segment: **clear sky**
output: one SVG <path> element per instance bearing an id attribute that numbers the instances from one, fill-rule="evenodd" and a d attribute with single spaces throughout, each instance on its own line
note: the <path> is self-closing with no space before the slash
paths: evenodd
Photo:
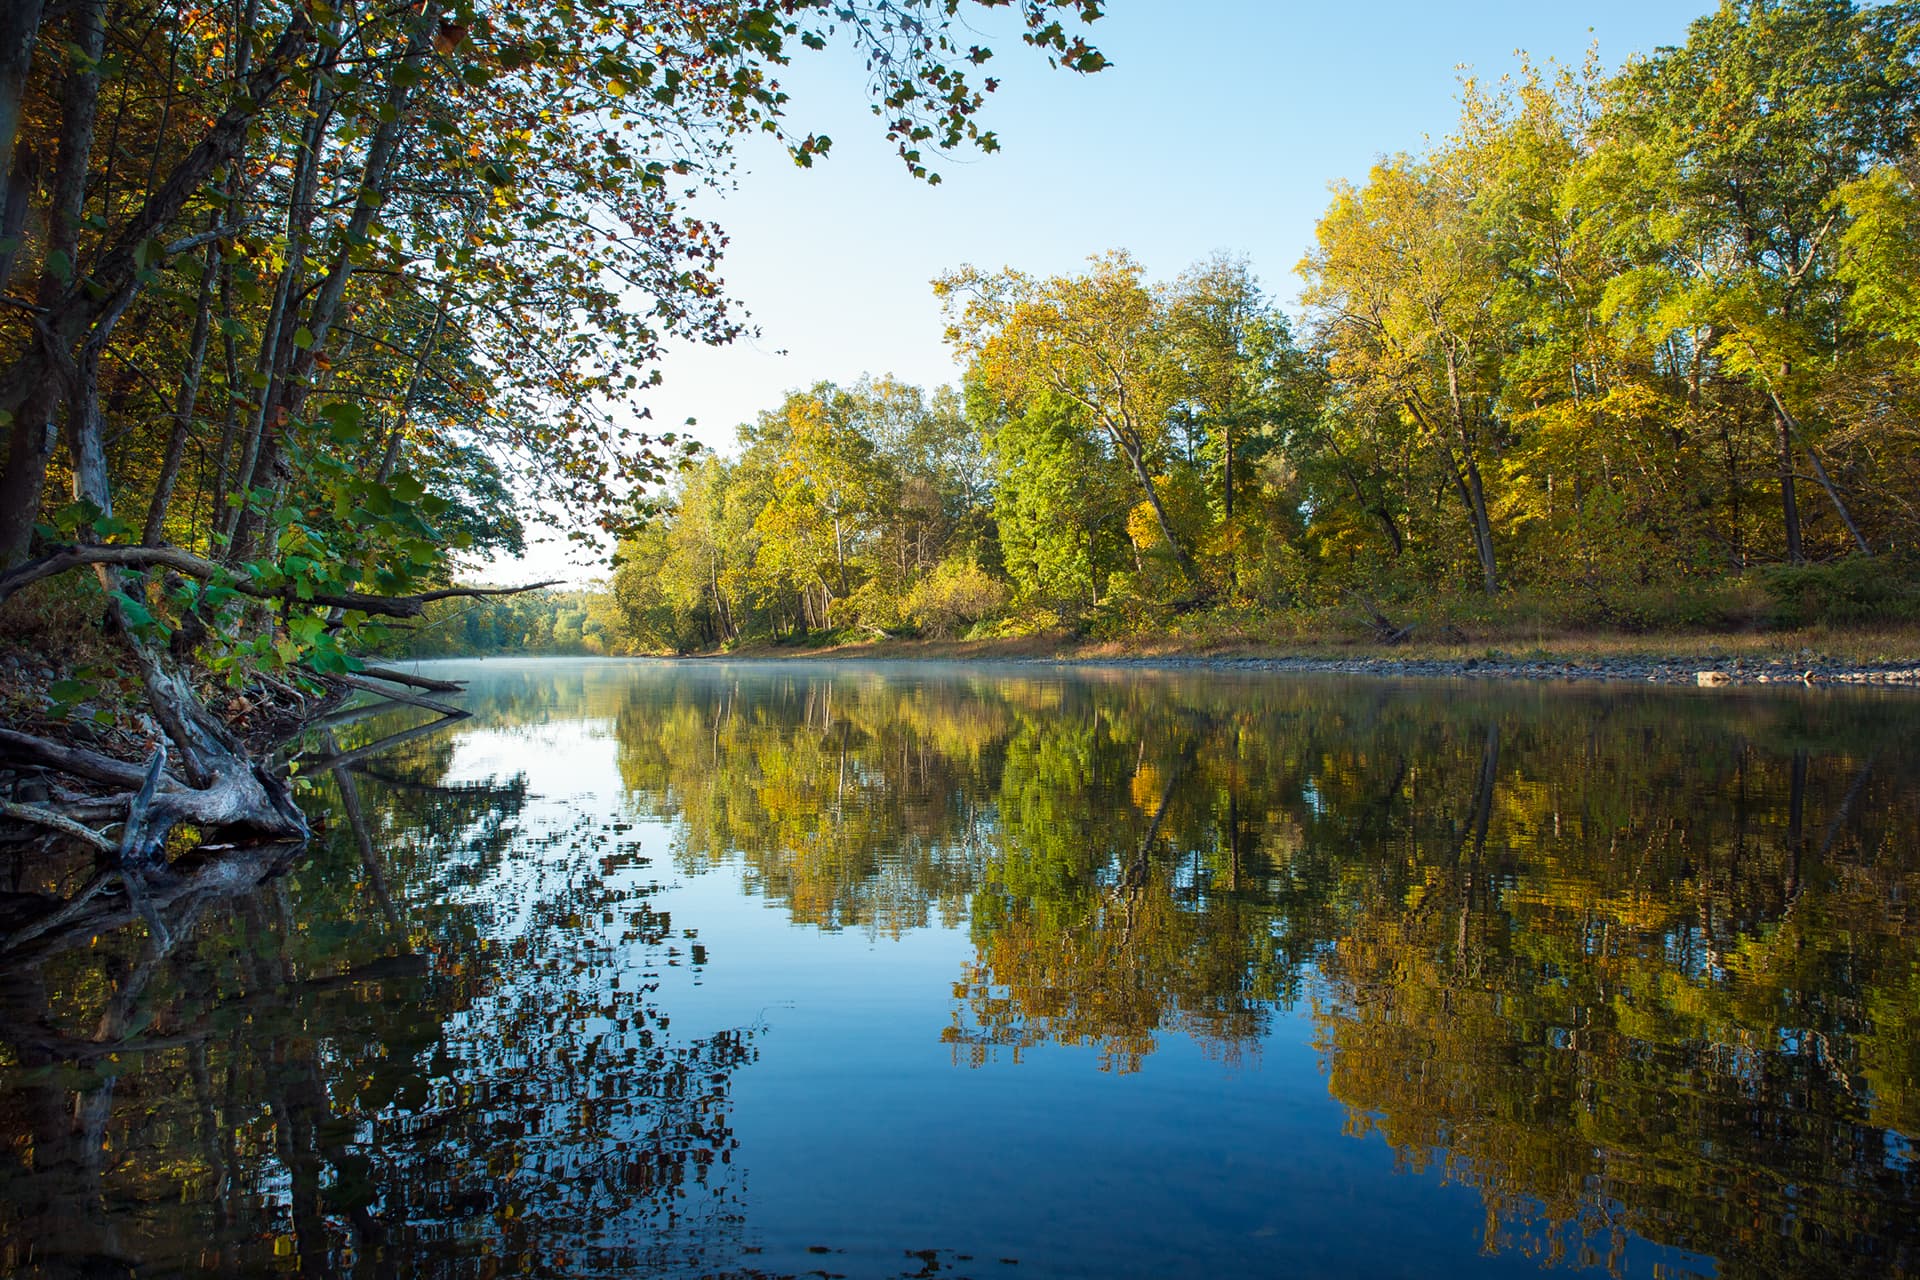
<path id="1" fill-rule="evenodd" d="M 1301 287 L 1293 269 L 1307 249 L 1333 179 L 1361 180 L 1377 157 L 1419 149 L 1452 129 L 1463 74 L 1493 80 L 1517 67 L 1516 53 L 1578 65 L 1592 44 L 1609 70 L 1635 54 L 1683 41 L 1688 23 L 1715 7 L 1709 0 L 1322 0 L 1115 0 L 1090 37 L 1114 65 L 1091 77 L 1050 70 L 996 12 L 980 22 L 1001 84 L 986 113 L 1003 146 L 993 156 L 959 155 L 937 164 L 945 181 L 932 187 L 909 178 L 867 108 L 862 64 L 837 50 L 798 59 L 782 80 L 793 95 L 793 124 L 834 138 L 831 157 L 804 171 L 759 139 L 746 145 L 738 187 L 705 207 L 732 237 L 725 276 L 761 333 L 729 348 L 675 351 L 645 403 L 659 431 L 694 417 L 701 440 L 728 451 L 736 427 L 795 387 L 885 373 L 929 387 L 956 379 L 929 280 L 962 263 L 1048 273 L 1070 272 L 1098 250 L 1129 248 L 1159 280 L 1220 249 L 1246 255 L 1274 298 L 1291 304 Z M 490 581 L 599 576 L 605 563 L 550 542 L 481 574 Z"/>

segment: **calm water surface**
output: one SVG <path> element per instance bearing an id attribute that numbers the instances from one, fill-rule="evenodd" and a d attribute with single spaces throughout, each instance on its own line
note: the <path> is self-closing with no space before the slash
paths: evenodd
<path id="1" fill-rule="evenodd" d="M 0 957 L 0 1267 L 25 1275 L 185 1274 L 976 1277 L 1534 1275 L 1905 1276 L 1920 1271 L 1920 705 L 1911 700 L 1004 668 L 550 661 L 457 664 L 473 719 L 308 783 L 325 831 L 284 876 L 253 850 L 205 854 L 143 925 L 112 895 Z M 39 918 L 92 872 L 0 850 L 0 927 Z M 346 747 L 412 721 L 342 728 Z"/>

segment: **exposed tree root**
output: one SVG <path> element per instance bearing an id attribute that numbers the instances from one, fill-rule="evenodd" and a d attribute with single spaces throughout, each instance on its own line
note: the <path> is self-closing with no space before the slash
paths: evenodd
<path id="1" fill-rule="evenodd" d="M 22 963 L 81 934 L 94 934 L 141 919 L 162 949 L 171 945 L 183 905 L 201 896 L 248 888 L 284 865 L 303 847 L 310 830 L 291 793 L 286 769 L 263 765 L 272 750 L 322 719 L 325 708 L 353 691 L 374 694 L 376 703 L 351 709 L 354 716 L 403 706 L 433 711 L 436 719 L 343 753 L 328 734 L 314 769 L 333 769 L 351 792 L 349 765 L 467 715 L 459 708 L 400 686 L 458 690 L 458 684 L 380 671 L 380 681 L 356 676 L 324 678 L 333 693 L 316 698 L 275 679 L 257 681 L 245 707 L 268 712 L 244 740 L 210 708 L 190 681 L 136 635 L 124 633 L 130 669 L 139 673 L 152 723 L 163 733 L 143 765 L 66 739 L 52 728 L 36 732 L 0 726 L 0 772 L 12 773 L 11 796 L 0 793 L 0 832 L 13 841 L 59 842 L 83 847 L 95 857 L 98 871 L 67 899 L 16 897 L 6 902 L 0 926 L 0 964 Z M 195 851 L 170 861 L 168 845 L 174 829 L 184 824 L 196 829 L 202 841 L 229 844 L 227 852 Z"/>

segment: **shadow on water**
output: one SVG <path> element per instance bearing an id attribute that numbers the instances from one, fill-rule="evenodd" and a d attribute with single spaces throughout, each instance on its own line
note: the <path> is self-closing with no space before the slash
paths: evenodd
<path id="1" fill-rule="evenodd" d="M 1225 1097 L 1293 1039 L 1310 1043 L 1340 1143 L 1383 1142 L 1399 1177 L 1471 1194 L 1481 1209 L 1458 1266 L 1547 1263 L 1622 1272 L 1894 1276 L 1920 1271 L 1920 905 L 1920 717 L 1910 700 L 976 668 L 548 662 L 470 665 L 469 722 L 313 780 L 308 800 L 326 828 L 292 870 L 241 865 L 161 904 L 167 940 L 110 901 L 0 963 L 1 1248 L 9 1268 L 32 1275 L 277 1270 L 384 1275 L 775 1273 L 1004 1274 L 1000 1267 L 873 1228 L 886 1250 L 821 1257 L 813 1239 L 757 1229 L 750 1166 L 774 1183 L 782 1132 L 740 1130 L 735 1094 L 764 1051 L 760 1025 L 677 1026 L 668 966 L 709 961 L 665 900 L 668 886 L 730 876 L 764 911 L 756 928 L 865 939 L 848 980 L 910 1000 L 949 1060 L 914 1106 L 936 1111 L 977 1077 L 1151 1079 L 1162 1061 Z M 1233 1272 L 1259 1256 L 1225 1230 L 1164 1256 L 1146 1215 L 1093 1242 L 1023 1240 L 1030 1274 L 1076 1273 L 1060 1257 L 1138 1258 L 1138 1274 Z M 1364 1267 L 1404 1223 L 1362 1204 L 1301 1249 L 1324 1274 Z M 951 935 L 960 958 L 940 984 L 906 990 L 887 957 L 908 938 Z M 562 801 L 529 785 L 536 769 L 607 773 L 606 790 Z M 14 895 L 70 889 L 86 872 L 14 861 Z M 1036 1149 L 1078 1143 L 1099 1116 L 1059 1114 L 1029 1136 Z M 981 1179 L 1006 1155 L 960 1135 L 941 1156 Z M 941 1244 L 972 1237 L 956 1206 Z"/>

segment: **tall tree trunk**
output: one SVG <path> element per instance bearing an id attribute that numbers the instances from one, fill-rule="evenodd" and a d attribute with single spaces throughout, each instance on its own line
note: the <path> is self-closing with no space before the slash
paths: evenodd
<path id="1" fill-rule="evenodd" d="M 58 384 L 44 376 L 15 412 L 9 435 L 7 458 L 4 471 L 0 471 L 0 569 L 10 568 L 27 559 L 35 523 L 38 519 L 46 472 L 57 436 L 57 426 L 53 414 L 58 402 Z"/>
<path id="2" fill-rule="evenodd" d="M 1168 547 L 1183 577 L 1191 584 L 1199 582 L 1197 568 L 1173 530 L 1170 520 L 1146 463 L 1144 455 L 1138 445 L 1118 432 L 1113 432 L 1140 483 Z"/>
<path id="3" fill-rule="evenodd" d="M 1786 419 L 1776 412 L 1777 448 L 1787 560 L 1794 564 L 1804 563 L 1801 529 L 1796 497 L 1791 435 Z"/>
<path id="4" fill-rule="evenodd" d="M 197 402 L 210 331 L 214 279 L 219 270 L 221 255 L 217 239 L 209 244 L 200 287 L 193 329 L 189 345 L 188 365 L 176 398 L 174 423 L 144 525 L 142 540 L 146 545 L 158 545 L 162 539 L 166 514 L 173 494 Z"/>
<path id="5" fill-rule="evenodd" d="M 840 517 L 836 515 L 833 522 L 834 528 L 837 573 L 842 598 L 850 594 L 848 580 L 843 523 Z"/>
<path id="6" fill-rule="evenodd" d="M 1870 556 L 1873 552 L 1852 517 L 1811 443 L 1802 441 L 1817 479 L 1861 553 Z M 1769 392 L 1775 412 L 1777 424 L 1788 441 L 1798 432 L 1798 423 L 1788 411 L 1777 392 Z"/>
<path id="7" fill-rule="evenodd" d="M 55 383 L 72 381 L 73 350 L 108 312 L 123 309 L 138 283 L 148 244 L 165 230 L 215 169 L 233 159 L 266 101 L 276 92 L 313 35 L 305 9 L 297 9 L 261 67 L 255 71 L 206 134 L 122 226 L 112 246 L 89 266 L 89 288 L 67 288 L 43 270 L 38 339 L 19 350 L 0 379 L 0 407 L 18 426 L 11 434 L 6 469 L 0 476 L 0 567 L 17 563 L 28 551 L 52 446 L 50 414 L 61 395 Z M 97 108 L 99 56 L 104 52 L 103 0 L 76 0 L 73 12 L 76 45 L 86 61 L 67 78 L 60 115 L 60 146 L 48 223 L 48 251 L 66 244 L 70 262 L 81 211 Z"/>
<path id="8" fill-rule="evenodd" d="M 1234 484 L 1234 468 L 1235 458 L 1232 416 L 1230 412 L 1223 418 L 1223 511 L 1228 540 L 1228 584 L 1230 593 L 1238 593 L 1238 541 L 1233 530 L 1235 489 Z"/>
<path id="9" fill-rule="evenodd" d="M 1446 465 L 1447 474 L 1470 517 L 1477 559 L 1483 574 L 1483 587 L 1487 595 L 1498 594 L 1497 567 L 1483 485 L 1475 457 L 1457 406 L 1454 410 L 1453 434 L 1458 438 L 1461 446 L 1459 451 L 1417 398 L 1409 395 L 1402 403 L 1429 434 Z"/>
<path id="10" fill-rule="evenodd" d="M 232 332 L 222 330 L 224 387 L 226 404 L 216 453 L 207 520 L 207 553 L 212 556 L 218 556 L 217 544 L 226 527 L 230 512 L 229 499 L 232 480 L 232 455 L 238 433 L 240 413 L 240 363 L 238 339 Z M 233 316 L 231 265 L 223 259 L 220 277 L 220 313 L 224 316 Z"/>
<path id="11" fill-rule="evenodd" d="M 1466 486 L 1473 520 L 1476 548 L 1483 575 L 1483 584 L 1486 595 L 1496 595 L 1499 590 L 1496 560 L 1488 510 L 1480 473 L 1475 458 L 1468 451 L 1465 466 Z"/>
<path id="12" fill-rule="evenodd" d="M 1391 545 L 1395 558 L 1404 553 L 1404 538 L 1383 496 L 1369 503 L 1359 479 L 1355 465 L 1330 432 L 1326 438 L 1358 507 L 1378 520 Z"/>
<path id="13" fill-rule="evenodd" d="M 1472 521 L 1477 556 L 1482 570 L 1484 591 L 1490 596 L 1498 593 L 1498 580 L 1488 511 L 1475 448 L 1477 432 L 1470 430 L 1470 423 L 1478 423 L 1479 415 L 1471 410 L 1460 384 L 1459 364 L 1454 347 L 1450 342 L 1445 351 L 1448 386 L 1448 408 L 1454 434 L 1465 462 L 1463 488 Z M 1463 469 L 1455 464 L 1456 476 Z"/>
<path id="14" fill-rule="evenodd" d="M 86 176 L 91 162 L 105 34 L 104 19 L 105 0 L 80 0 L 72 11 L 73 43 L 77 57 L 64 80 L 61 97 L 61 124 L 48 225 L 47 251 L 36 298 L 44 312 L 67 295 L 77 275 L 78 228 L 84 212 Z M 64 380 L 71 394 L 76 376 L 71 349 L 65 347 L 59 332 L 37 325 L 43 359 L 15 365 L 14 376 L 30 380 L 11 429 L 6 470 L 0 477 L 0 568 L 10 567 L 26 557 L 40 506 L 46 473 L 56 439 L 53 418 Z M 53 267 L 57 254 L 66 264 L 66 279 Z"/>
<path id="15" fill-rule="evenodd" d="M 0 9 L 0 173 L 8 184 L 4 204 L 11 200 L 14 169 L 14 153 L 19 128 L 21 107 L 43 12 L 43 0 L 8 0 Z"/>
<path id="16" fill-rule="evenodd" d="M 315 194 L 326 135 L 328 88 L 317 75 L 308 91 L 307 114 L 298 160 L 290 186 L 286 231 L 286 252 L 253 368 L 257 382 L 264 382 L 242 442 L 241 458 L 233 477 L 239 499 L 229 510 L 224 531 L 227 563 L 237 563 L 250 556 L 255 517 L 251 496 L 263 475 L 270 473 L 274 452 L 275 391 L 282 381 L 296 323 L 298 305 L 295 297 L 305 265 L 305 251 L 316 215 Z"/>
<path id="17" fill-rule="evenodd" d="M 390 171 L 399 155 L 399 144 L 413 87 L 423 78 L 419 72 L 429 53 L 442 6 L 437 0 L 429 0 L 410 28 L 401 56 L 392 71 L 381 120 L 369 142 L 352 211 L 332 263 L 314 291 L 304 321 L 312 339 L 304 349 L 291 349 L 290 340 L 298 322 L 298 306 L 290 306 L 282 322 L 289 341 L 281 350 L 285 365 L 263 397 L 261 439 L 250 475 L 243 469 L 243 480 L 251 487 L 281 488 L 286 477 L 280 475 L 282 429 L 298 417 L 308 393 L 313 362 L 337 320 L 353 268 L 352 249 L 363 242 L 388 191 Z M 238 559 L 249 555 L 262 518 L 247 505 L 240 507 L 229 555 Z"/>
<path id="18" fill-rule="evenodd" d="M 19 248 L 25 238 L 25 230 L 33 193 L 38 185 L 43 160 L 41 150 L 30 145 L 17 149 L 7 169 L 0 173 L 5 183 L 4 195 L 0 197 L 0 294 L 4 294 L 10 283 Z"/>
<path id="19" fill-rule="evenodd" d="M 225 401 L 221 432 L 215 456 L 207 522 L 206 552 L 211 556 L 219 555 L 219 541 L 226 529 L 229 513 L 232 453 L 238 433 L 240 410 L 240 366 L 238 337 L 223 326 L 222 343 Z M 258 0 L 234 0 L 230 37 L 231 78 L 237 83 L 246 78 L 252 43 L 243 34 L 251 29 Z M 236 222 L 245 221 L 247 191 L 244 141 L 229 169 L 225 184 L 226 208 Z M 233 271 L 229 260 L 223 258 L 219 275 L 219 312 L 224 318 L 236 315 L 232 295 Z"/>

